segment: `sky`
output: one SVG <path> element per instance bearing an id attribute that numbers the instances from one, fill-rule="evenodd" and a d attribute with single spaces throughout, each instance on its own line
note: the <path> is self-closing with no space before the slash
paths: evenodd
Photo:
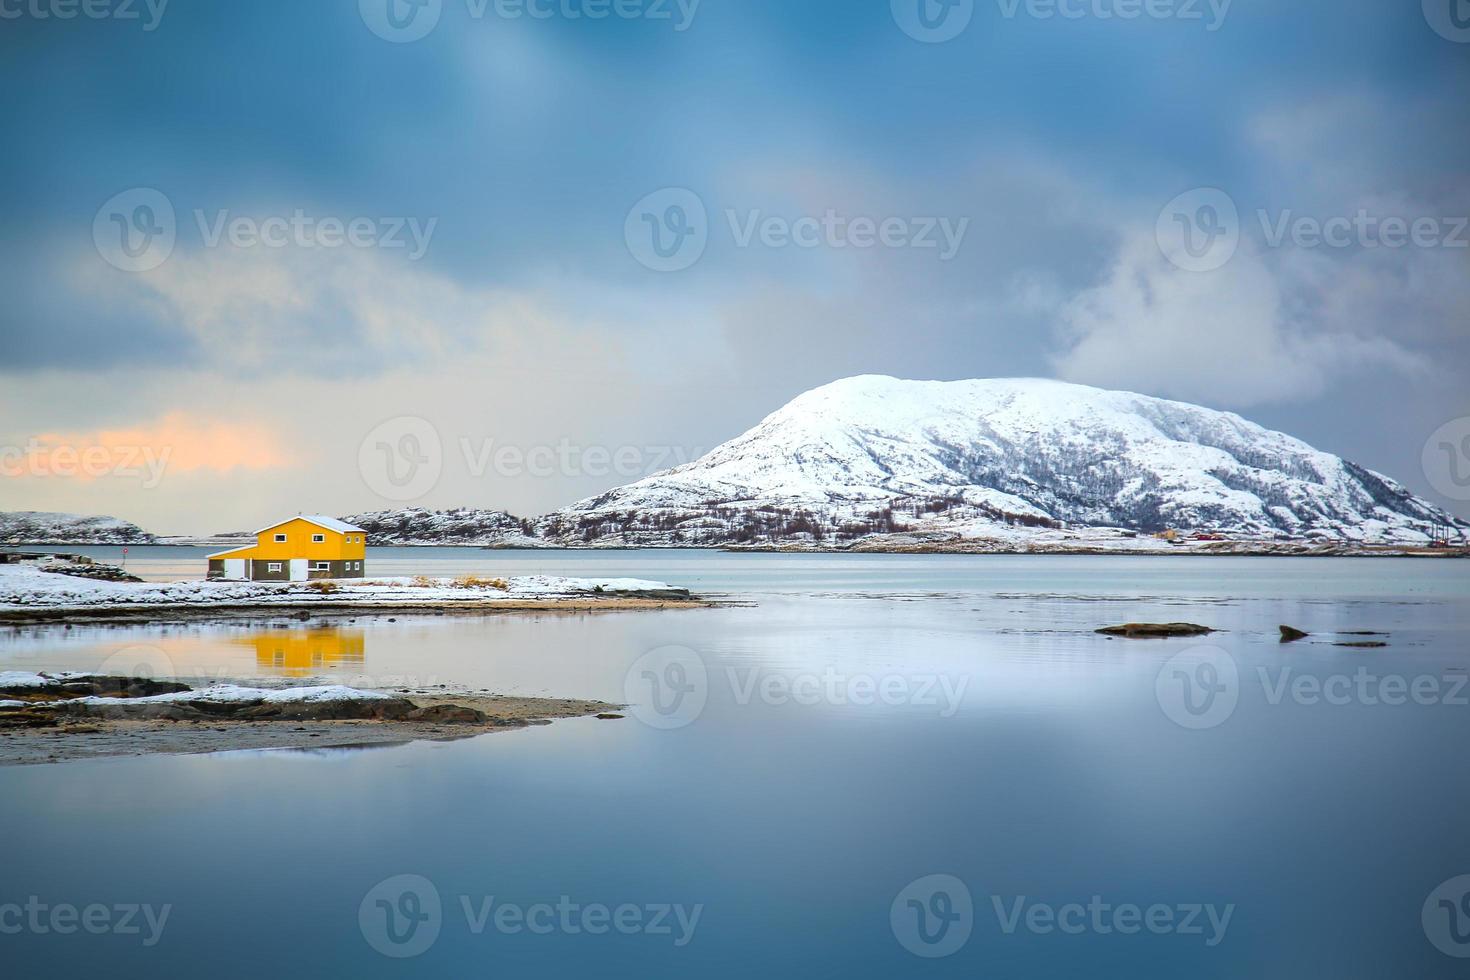
<path id="1" fill-rule="evenodd" d="M 0 200 L 0 509 L 110 514 L 163 534 L 201 534 L 257 527 L 298 511 L 345 515 L 402 506 L 482 507 L 535 516 L 694 457 L 743 431 L 803 391 L 855 373 L 930 379 L 1037 376 L 1124 389 L 1230 410 L 1389 475 L 1461 516 L 1470 516 L 1470 16 L 1465 0 L 514 0 L 251 0 L 1 0 Z"/>

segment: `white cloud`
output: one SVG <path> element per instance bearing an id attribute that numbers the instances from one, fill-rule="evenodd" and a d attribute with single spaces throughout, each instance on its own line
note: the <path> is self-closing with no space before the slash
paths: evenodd
<path id="1" fill-rule="evenodd" d="M 1248 239 L 1229 263 L 1214 272 L 1198 273 L 1178 269 L 1163 258 L 1151 234 L 1139 232 L 1124 237 L 1117 262 L 1102 283 L 1081 293 L 1057 309 L 1065 347 L 1053 360 L 1060 378 L 1224 406 L 1248 406 L 1267 402 L 1311 398 L 1340 376 L 1369 367 L 1406 373 L 1422 369 L 1423 361 L 1386 338 L 1308 329 L 1292 322 L 1284 307 L 1282 285 Z"/>
<path id="2" fill-rule="evenodd" d="M 1255 150 L 1256 173 L 1227 187 L 1239 211 L 1241 231 L 1239 250 L 1223 268 L 1201 274 L 1177 269 L 1161 256 L 1152 238 L 1130 221 L 1122 226 L 1114 262 L 1102 281 L 1053 304 L 1061 346 L 1051 360 L 1059 375 L 1069 379 L 1236 407 L 1313 399 L 1348 377 L 1370 370 L 1412 381 L 1442 380 L 1464 369 L 1464 321 L 1470 314 L 1470 276 L 1465 275 L 1467 249 L 1438 246 L 1380 247 L 1374 231 L 1342 248 L 1278 235 L 1299 218 L 1320 224 L 1333 219 L 1433 219 L 1448 233 L 1470 209 L 1470 185 L 1454 170 L 1443 133 L 1430 123 L 1445 111 L 1439 94 L 1391 102 L 1367 92 L 1330 92 L 1274 106 L 1250 119 L 1241 135 Z"/>
<path id="3" fill-rule="evenodd" d="M 534 290 L 485 289 L 465 286 L 427 266 L 372 249 L 246 248 L 222 247 L 178 251 L 158 269 L 138 275 L 119 275 L 85 254 L 75 264 L 75 281 L 115 306 L 135 306 L 192 338 L 207 366 L 250 376 L 268 370 L 320 375 L 368 374 L 412 364 L 430 364 L 468 352 L 492 351 L 529 331 L 543 331 L 555 339 L 577 334 L 577 324 L 557 310 L 555 300 Z"/>

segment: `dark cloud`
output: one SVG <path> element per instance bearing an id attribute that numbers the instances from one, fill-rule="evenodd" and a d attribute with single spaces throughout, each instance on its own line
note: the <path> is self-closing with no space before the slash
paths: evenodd
<path id="1" fill-rule="evenodd" d="M 535 329 L 548 308 L 561 329 L 595 336 L 630 357 L 627 399 L 647 402 L 644 418 L 686 417 L 690 442 L 706 444 L 737 418 L 753 422 L 797 390 L 863 371 L 942 378 L 1059 372 L 1191 397 L 1171 360 L 1193 364 L 1191 311 L 1220 307 L 1206 288 L 1151 327 L 1186 333 L 1110 378 L 1095 351 L 1146 335 L 1107 332 L 1130 307 L 1168 291 L 1126 260 L 1167 199 L 1197 186 L 1226 188 L 1245 212 L 1350 213 L 1364 202 L 1413 214 L 1470 212 L 1462 165 L 1470 145 L 1463 109 L 1470 49 L 1437 36 L 1416 3 L 1234 0 L 1219 31 L 1179 20 L 1035 19 L 980 0 L 970 29 L 945 45 L 920 44 L 903 34 L 883 0 L 703 0 L 685 32 L 664 21 L 472 18 L 467 0 L 444 0 L 441 23 L 421 42 L 390 44 L 367 29 L 355 0 L 189 4 L 174 0 L 155 31 L 111 21 L 8 20 L 0 33 L 5 229 L 0 248 L 0 371 L 101 370 L 146 362 L 204 371 L 247 371 L 273 345 L 293 343 L 314 353 L 304 371 L 331 375 L 420 370 Z M 1411 450 L 1443 419 L 1469 413 L 1464 253 L 1334 253 L 1254 248 L 1250 281 L 1275 297 L 1240 335 L 1265 339 L 1249 386 L 1195 382 L 1193 398 L 1240 409 L 1428 489 L 1413 471 Z M 335 262 L 291 250 L 267 256 L 203 247 L 192 213 L 264 216 L 301 208 L 317 216 L 438 219 L 431 249 L 411 267 L 376 253 Z M 725 212 L 795 219 L 832 210 L 851 215 L 968 219 L 963 248 L 948 262 L 917 250 L 739 247 Z M 130 279 L 99 260 L 90 235 L 101 202 L 131 187 L 157 187 L 178 209 L 178 250 L 160 275 Z M 707 206 L 712 240 L 704 258 L 684 273 L 650 273 L 625 248 L 623 223 L 634 201 L 669 186 L 691 188 Z M 721 392 L 718 409 L 697 405 L 710 390 Z M 1375 351 L 1398 359 L 1375 374 Z"/>

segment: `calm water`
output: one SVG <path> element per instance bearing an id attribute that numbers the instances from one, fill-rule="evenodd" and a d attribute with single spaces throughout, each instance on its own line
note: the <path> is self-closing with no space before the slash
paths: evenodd
<path id="1" fill-rule="evenodd" d="M 17 976 L 96 970 L 113 976 L 302 975 L 1229 977 L 1464 977 L 1470 941 L 1457 885 L 1431 892 L 1469 870 L 1470 562 L 1340 560 L 779 556 L 688 553 L 495 553 L 466 549 L 377 549 L 369 557 L 377 574 L 542 572 L 647 577 L 749 600 L 748 606 L 660 613 L 134 628 L 23 629 L 0 635 L 0 669 L 120 668 L 197 678 L 283 676 L 385 686 L 435 685 L 636 702 L 625 721 L 582 720 L 455 743 L 320 753 L 243 753 L 0 769 L 0 961 Z M 1095 626 L 1131 620 L 1191 620 L 1226 630 L 1206 640 L 1122 641 L 1093 635 Z M 131 549 L 128 566 L 153 579 L 197 575 L 208 549 Z M 92 906 L 97 933 L 58 934 L 48 915 Z M 1388 631 L 1385 649 L 1336 648 L 1333 631 Z M 160 929 L 138 914 L 139 935 L 112 929 L 131 904 L 169 913 Z M 1291 647 L 1276 642 L 1280 622 L 1319 634 Z"/>

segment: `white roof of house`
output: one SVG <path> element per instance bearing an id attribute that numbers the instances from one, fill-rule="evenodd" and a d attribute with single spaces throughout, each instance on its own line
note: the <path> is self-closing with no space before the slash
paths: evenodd
<path id="1" fill-rule="evenodd" d="M 258 535 L 296 519 L 304 520 L 330 530 L 340 533 L 354 532 L 359 533 L 366 533 L 365 529 L 347 523 L 327 516 L 305 514 L 278 522 L 260 529 L 254 533 Z"/>

